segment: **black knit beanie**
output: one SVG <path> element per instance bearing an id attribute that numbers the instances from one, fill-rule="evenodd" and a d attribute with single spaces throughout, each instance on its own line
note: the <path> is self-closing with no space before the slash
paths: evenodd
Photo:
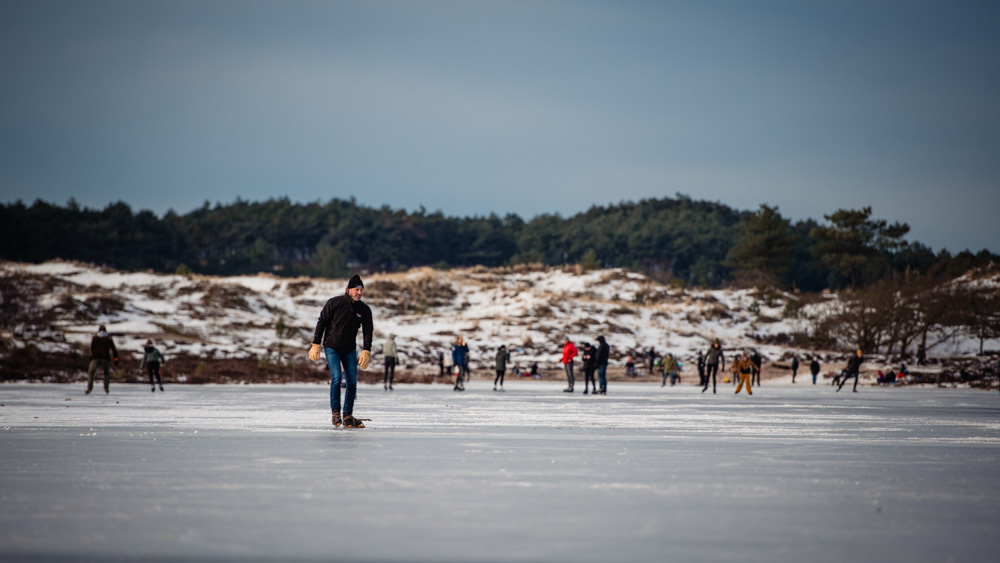
<path id="1" fill-rule="evenodd" d="M 350 280 L 347 286 L 347 290 L 355 287 L 359 287 L 363 288 L 364 285 L 359 275 L 355 274 Z"/>

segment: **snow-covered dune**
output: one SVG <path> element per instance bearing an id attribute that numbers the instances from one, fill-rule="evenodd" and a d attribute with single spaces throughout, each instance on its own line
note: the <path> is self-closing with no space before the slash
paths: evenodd
<path id="1" fill-rule="evenodd" d="M 474 268 L 440 271 L 422 267 L 403 273 L 366 275 L 365 299 L 374 313 L 376 364 L 381 344 L 389 334 L 395 334 L 403 365 L 431 365 L 459 334 L 470 344 L 473 364 L 487 367 L 497 347 L 504 343 L 524 366 L 536 361 L 555 368 L 565 335 L 580 345 L 604 334 L 612 348 L 612 360 L 620 366 L 628 354 L 638 361 L 651 345 L 661 354 L 672 352 L 687 364 L 684 371 L 690 373 L 695 355 L 718 337 L 728 352 L 753 347 L 772 363 L 792 353 L 815 353 L 788 347 L 789 335 L 808 330 L 809 319 L 821 315 L 837 299 L 836 295 L 814 296 L 795 318 L 784 318 L 785 304 L 801 296 L 779 293 L 764 295 L 754 290 L 708 290 L 675 288 L 622 269 L 583 271 L 578 268 L 524 267 L 496 269 Z M 318 313 L 327 299 L 343 292 L 347 279 L 282 278 L 270 275 L 231 277 L 189 276 L 122 272 L 86 264 L 58 261 L 39 264 L 0 263 L 0 274 L 32 296 L 45 323 L 25 323 L 13 329 L 19 341 L 31 340 L 43 350 L 85 349 L 99 324 L 106 324 L 126 357 L 138 355 L 146 338 L 153 338 L 166 354 L 183 353 L 217 358 L 274 356 L 280 345 L 286 353 L 303 353 L 311 340 Z M 960 354 L 975 351 L 977 342 L 958 340 L 945 353 Z M 279 340 L 275 328 L 280 319 L 293 330 L 292 335 Z"/>

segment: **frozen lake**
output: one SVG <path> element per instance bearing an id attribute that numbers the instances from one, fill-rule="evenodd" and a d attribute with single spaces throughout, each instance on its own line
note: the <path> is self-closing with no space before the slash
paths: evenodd
<path id="1" fill-rule="evenodd" d="M 440 385 L 401 385 L 388 394 L 379 386 L 360 385 L 355 415 L 374 419 L 362 430 L 331 428 L 327 386 L 173 386 L 152 395 L 145 385 L 115 385 L 110 395 L 83 396 L 84 385 L 0 384 L 0 561 L 274 560 L 377 561 L 746 561 L 758 562 L 877 561 L 937 562 L 1000 561 L 1000 397 L 993 391 L 860 387 L 856 394 L 822 385 L 778 383 L 735 397 L 727 384 L 714 396 L 695 387 L 613 383 L 607 398 L 562 393 L 559 382 L 509 381 L 506 394 L 494 393 L 490 383 L 474 380 L 462 394 Z"/>

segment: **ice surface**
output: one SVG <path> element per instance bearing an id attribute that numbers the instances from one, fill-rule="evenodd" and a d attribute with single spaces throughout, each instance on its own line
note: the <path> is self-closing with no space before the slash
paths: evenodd
<path id="1" fill-rule="evenodd" d="M 472 381 L 464 394 L 439 385 L 399 385 L 394 393 L 362 384 L 355 414 L 374 419 L 361 430 L 332 429 L 329 424 L 328 387 L 319 385 L 205 386 L 174 385 L 154 394 L 144 385 L 113 385 L 110 394 L 83 395 L 83 385 L 0 384 L 0 560 L 103 560 L 546 561 L 861 561 L 1000 561 L 995 529 L 1000 513 L 1000 401 L 994 392 L 864 387 L 856 394 L 812 384 L 766 384 L 751 396 L 734 396 L 728 384 L 715 396 L 688 385 L 613 384 L 606 398 L 562 393 L 560 383 L 509 380 L 506 393 L 493 393 L 490 382 Z"/>

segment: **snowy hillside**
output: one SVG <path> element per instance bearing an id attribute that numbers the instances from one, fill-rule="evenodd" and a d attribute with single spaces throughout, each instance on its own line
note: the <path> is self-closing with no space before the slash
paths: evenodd
<path id="1" fill-rule="evenodd" d="M 389 334 L 395 334 L 402 364 L 409 368 L 436 365 L 438 352 L 445 352 L 459 334 L 469 343 L 473 366 L 488 366 L 498 346 L 505 343 L 522 366 L 537 360 L 544 367 L 556 367 L 564 335 L 581 344 L 604 334 L 611 346 L 613 362 L 621 365 L 626 354 L 638 358 L 651 345 L 661 354 L 672 352 L 688 363 L 715 338 L 720 338 L 727 351 L 753 347 L 772 363 L 791 353 L 789 334 L 808 330 L 807 319 L 821 314 L 837 296 L 813 296 L 814 303 L 800 307 L 798 319 L 783 319 L 786 301 L 800 297 L 786 294 L 763 296 L 751 290 L 687 290 L 661 285 L 641 275 L 620 270 L 582 271 L 578 269 L 517 267 L 501 269 L 474 268 L 448 271 L 417 269 L 404 273 L 365 276 L 364 300 L 374 309 L 376 365 L 381 345 Z M 343 292 L 347 280 L 277 278 L 270 275 L 225 278 L 120 272 L 90 265 L 57 261 L 36 265 L 8 263 L 0 264 L 0 274 L 33 296 L 49 330 L 14 327 L 18 340 L 33 340 L 39 348 L 50 350 L 86 349 L 98 324 L 106 324 L 125 357 L 138 355 L 146 338 L 152 338 L 167 355 L 183 353 L 212 358 L 275 357 L 281 344 L 286 354 L 305 355 L 320 310 L 327 299 Z M 957 354 L 972 353 L 977 343 L 960 341 L 940 353 Z M 280 341 L 274 329 L 280 318 L 293 329 L 293 335 Z"/>

